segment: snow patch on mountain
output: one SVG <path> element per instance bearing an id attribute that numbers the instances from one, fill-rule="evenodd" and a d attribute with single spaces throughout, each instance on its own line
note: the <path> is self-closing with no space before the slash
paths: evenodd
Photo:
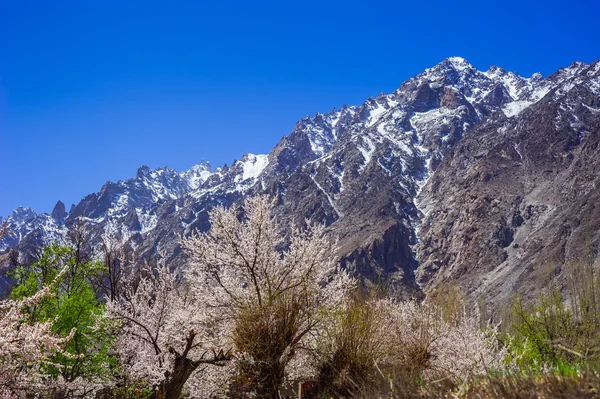
<path id="1" fill-rule="evenodd" d="M 361 171 L 370 163 L 371 159 L 376 147 L 373 142 L 369 136 L 366 135 L 362 137 L 362 142 L 357 146 L 363 157 L 364 161 L 359 171 Z"/>
<path id="2" fill-rule="evenodd" d="M 511 117 L 517 115 L 530 106 L 533 103 L 530 101 L 515 101 L 513 102 L 505 105 L 502 110 L 507 117 Z"/>
<path id="3" fill-rule="evenodd" d="M 139 221 L 141 225 L 140 233 L 145 233 L 155 228 L 157 224 L 158 220 L 156 214 L 140 208 L 136 208 L 135 210 L 137 214 Z"/>
<path id="4" fill-rule="evenodd" d="M 333 210 L 334 210 L 339 218 L 343 217 L 343 213 L 339 210 L 334 201 L 325 189 L 319 184 L 315 178 L 315 175 L 311 174 L 309 175 L 317 187 L 326 197 Z"/>
<path id="5" fill-rule="evenodd" d="M 206 161 L 202 160 L 199 164 L 193 166 L 187 171 L 181 173 L 180 175 L 187 183 L 189 187 L 193 190 L 198 188 L 212 175 L 210 163 Z"/>
<path id="6" fill-rule="evenodd" d="M 268 155 L 266 154 L 257 155 L 251 154 L 247 154 L 246 160 L 240 161 L 243 171 L 242 177 L 242 181 L 250 179 L 256 179 L 268 165 Z"/>

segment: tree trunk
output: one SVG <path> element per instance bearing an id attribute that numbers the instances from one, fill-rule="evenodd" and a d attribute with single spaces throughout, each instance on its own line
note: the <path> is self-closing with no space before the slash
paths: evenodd
<path id="1" fill-rule="evenodd" d="M 191 374 L 197 367 L 188 359 L 184 359 L 178 356 L 175 360 L 175 364 L 172 372 L 168 374 L 167 378 L 160 386 L 158 392 L 158 399 L 180 399 L 184 386 Z"/>
<path id="2" fill-rule="evenodd" d="M 279 391 L 284 381 L 284 367 L 278 360 L 270 360 L 272 361 L 258 363 L 262 365 L 258 367 L 258 378 L 261 382 L 258 386 L 256 392 L 257 398 L 264 399 L 279 399 Z"/>

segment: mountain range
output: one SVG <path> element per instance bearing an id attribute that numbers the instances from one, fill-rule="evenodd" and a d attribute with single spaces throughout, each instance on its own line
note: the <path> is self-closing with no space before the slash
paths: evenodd
<path id="1" fill-rule="evenodd" d="M 88 195 L 68 210 L 59 200 L 51 214 L 39 214 L 28 208 L 19 207 L 7 219 L 10 233 L 0 241 L 1 252 L 18 251 L 23 257 L 42 246 L 64 238 L 69 227 L 81 219 L 100 235 L 116 233 L 146 258 L 161 251 L 174 267 L 183 267 L 186 262 L 178 244 L 179 236 L 209 229 L 208 211 L 217 205 L 231 206 L 251 195 L 265 193 L 274 198 L 276 214 L 286 222 L 304 223 L 306 219 L 323 224 L 338 243 L 335 254 L 343 266 L 370 282 L 385 282 L 396 295 L 403 297 L 429 292 L 441 283 L 457 284 L 465 295 L 492 303 L 502 302 L 516 292 L 535 292 L 547 274 L 563 276 L 567 263 L 588 257 L 600 240 L 600 112 L 600 60 L 590 64 L 576 62 L 544 78 L 539 72 L 527 78 L 495 66 L 481 72 L 461 57 L 450 57 L 401 84 L 395 91 L 372 97 L 359 106 L 347 106 L 300 120 L 267 155 L 246 154 L 229 165 L 213 168 L 205 161 L 182 173 L 168 168 L 152 169 L 142 165 L 133 179 L 105 183 L 99 191 Z"/>

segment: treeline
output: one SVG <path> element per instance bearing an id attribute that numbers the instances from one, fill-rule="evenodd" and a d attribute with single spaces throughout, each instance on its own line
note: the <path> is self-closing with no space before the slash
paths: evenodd
<path id="1" fill-rule="evenodd" d="M 0 303 L 0 398 L 152 398 L 169 399 L 188 398 L 251 397 L 273 399 L 289 394 L 303 382 L 304 398 L 496 397 L 501 396 L 523 397 L 544 391 L 549 397 L 586 395 L 599 387 L 595 370 L 600 361 L 600 302 L 597 297 L 598 278 L 591 263 L 578 264 L 567 287 L 551 290 L 528 305 L 517 297 L 499 324 L 488 323 L 485 316 L 467 306 L 459 292 L 451 287 L 440 288 L 423 303 L 390 299 L 382 288 L 364 288 L 333 261 L 335 243 L 327 240 L 323 226 L 285 229 L 273 215 L 267 197 L 249 198 L 240 209 L 219 207 L 211 212 L 211 230 L 180 240 L 189 261 L 185 270 L 169 270 L 158 253 L 154 262 L 142 262 L 117 239 L 106 237 L 94 251 L 90 234 L 83 224 L 76 224 L 69 233 L 66 245 L 54 244 L 44 249 L 34 262 L 20 262 L 17 256 L 11 275 L 17 282 L 8 299 Z M 569 290 L 569 303 L 561 295 Z"/>

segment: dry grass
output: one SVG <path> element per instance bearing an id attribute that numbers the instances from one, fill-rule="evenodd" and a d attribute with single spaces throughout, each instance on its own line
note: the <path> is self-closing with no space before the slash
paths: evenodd
<path id="1" fill-rule="evenodd" d="M 469 399 L 500 398 L 528 399 L 591 398 L 599 398 L 600 378 L 597 373 L 585 373 L 576 377 L 567 377 L 556 375 L 525 377 L 511 376 L 482 378 L 463 385 L 453 397 Z"/>
<path id="2" fill-rule="evenodd" d="M 546 375 L 530 376 L 505 375 L 501 376 L 484 376 L 472 379 L 462 384 L 454 384 L 444 380 L 439 381 L 420 386 L 414 385 L 401 380 L 382 382 L 378 389 L 366 390 L 354 398 L 361 399 L 372 399 L 376 398 L 395 399 L 432 399 L 437 398 L 460 399 L 495 399 L 499 398 L 516 399 L 585 399 L 600 398 L 600 375 L 595 372 L 586 372 L 576 376 L 563 376 L 551 374 Z M 392 393 L 390 386 L 394 386 Z"/>

